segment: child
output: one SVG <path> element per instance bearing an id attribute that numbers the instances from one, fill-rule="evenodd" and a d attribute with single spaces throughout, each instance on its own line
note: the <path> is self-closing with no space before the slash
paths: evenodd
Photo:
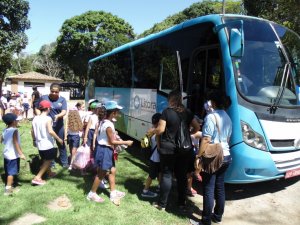
<path id="1" fill-rule="evenodd" d="M 92 102 L 89 107 L 92 112 L 92 113 L 89 117 L 88 122 L 86 126 L 86 127 L 83 140 L 83 144 L 87 144 L 90 148 L 91 147 L 95 130 L 96 128 L 96 124 L 98 123 L 99 119 L 98 120 L 97 110 L 98 102 Z"/>
<path id="2" fill-rule="evenodd" d="M 134 142 L 130 140 L 124 141 L 118 141 L 114 139 L 115 129 L 113 121 L 118 116 L 119 110 L 123 108 L 114 101 L 109 101 L 105 104 L 106 112 L 106 119 L 102 120 L 95 133 L 97 134 L 96 142 L 94 148 L 95 146 L 95 164 L 97 167 L 97 175 L 95 178 L 91 189 L 87 196 L 88 200 L 97 202 L 99 203 L 104 201 L 96 192 L 102 180 L 106 174 L 109 174 L 110 186 L 111 193 L 110 194 L 110 199 L 114 204 L 119 205 L 120 203 L 120 198 L 124 197 L 125 193 L 117 191 L 115 188 L 115 180 L 113 175 L 115 175 L 115 162 L 113 159 L 113 151 L 114 145 L 126 145 L 131 146 Z"/>
<path id="3" fill-rule="evenodd" d="M 14 176 L 15 176 L 19 173 L 20 163 L 20 158 L 24 160 L 26 159 L 25 155 L 24 155 L 20 145 L 20 135 L 19 135 L 17 127 L 18 123 L 17 119 L 17 115 L 16 115 L 12 113 L 8 113 L 4 115 L 2 119 L 6 125 L 8 127 L 4 129 L 4 130 L 1 137 L 1 144 L 3 141 L 4 145 L 4 164 L 5 174 L 7 178 L 4 195 L 12 195 L 14 191 L 14 188 L 12 187 L 14 180 Z"/>
<path id="4" fill-rule="evenodd" d="M 70 110 L 67 117 L 67 121 L 66 124 L 67 124 L 65 132 L 67 135 L 64 136 L 67 137 L 67 142 L 69 146 L 71 155 L 71 160 L 70 165 L 68 169 L 69 171 L 72 170 L 72 165 L 76 155 L 77 149 L 80 145 L 80 132 L 81 132 L 83 128 L 83 124 L 78 110 L 77 109 L 75 110 Z"/>
<path id="5" fill-rule="evenodd" d="M 150 159 L 149 171 L 149 175 L 147 179 L 146 180 L 145 185 L 143 191 L 141 195 L 142 197 L 153 198 L 157 197 L 157 193 L 155 193 L 149 190 L 149 188 L 151 184 L 153 179 L 158 178 L 159 182 L 160 180 L 160 175 L 159 171 L 160 163 L 159 152 L 158 154 L 157 148 L 156 135 L 153 135 L 151 138 L 151 149 L 152 153 Z M 154 128 L 156 128 L 160 119 L 161 115 L 161 113 L 155 113 L 152 117 L 152 124 Z"/>
<path id="6" fill-rule="evenodd" d="M 40 157 L 44 161 L 38 173 L 31 182 L 34 185 L 42 185 L 46 184 L 46 180 L 42 180 L 42 176 L 43 176 L 45 172 L 48 172 L 48 176 L 53 177 L 56 173 L 51 172 L 50 165 L 51 167 L 51 162 L 55 159 L 56 155 L 56 148 L 54 148 L 54 137 L 58 142 L 59 144 L 63 145 L 63 140 L 53 131 L 52 126 L 52 119 L 48 115 L 50 111 L 51 106 L 50 102 L 46 100 L 42 100 L 39 104 L 39 109 L 42 114 L 35 116 L 32 122 L 32 130 L 31 132 L 34 146 L 38 148 Z"/>

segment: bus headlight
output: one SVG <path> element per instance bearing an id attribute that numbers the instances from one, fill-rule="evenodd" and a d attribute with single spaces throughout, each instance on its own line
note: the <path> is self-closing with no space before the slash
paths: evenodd
<path id="1" fill-rule="evenodd" d="M 263 136 L 253 130 L 250 125 L 246 123 L 243 121 L 241 121 L 241 125 L 242 131 L 243 141 L 247 144 L 255 148 L 265 151 L 267 150 L 265 141 Z"/>

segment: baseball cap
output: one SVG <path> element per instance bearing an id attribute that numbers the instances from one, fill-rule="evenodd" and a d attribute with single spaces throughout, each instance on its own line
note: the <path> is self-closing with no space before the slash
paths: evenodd
<path id="1" fill-rule="evenodd" d="M 50 102 L 46 100 L 42 100 L 39 104 L 39 109 L 42 109 L 51 108 L 51 102 Z"/>
<path id="2" fill-rule="evenodd" d="M 2 118 L 2 119 L 6 125 L 10 125 L 13 121 L 17 120 L 17 115 L 12 113 L 6 113 Z"/>
<path id="3" fill-rule="evenodd" d="M 89 105 L 94 102 L 98 102 L 98 100 L 96 99 L 91 99 L 88 101 L 88 105 Z"/>
<path id="4" fill-rule="evenodd" d="M 98 103 L 97 102 L 93 102 L 90 104 L 90 108 L 93 109 L 97 108 Z"/>
<path id="5" fill-rule="evenodd" d="M 118 105 L 116 101 L 109 101 L 105 103 L 105 106 L 106 110 L 121 109 L 123 109 L 123 107 L 119 105 Z"/>
<path id="6" fill-rule="evenodd" d="M 157 124 L 159 122 L 161 115 L 161 113 L 155 113 L 152 117 L 152 124 Z"/>

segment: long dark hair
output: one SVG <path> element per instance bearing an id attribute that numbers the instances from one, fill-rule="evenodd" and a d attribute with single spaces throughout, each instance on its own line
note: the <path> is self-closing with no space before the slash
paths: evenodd
<path id="1" fill-rule="evenodd" d="M 231 100 L 229 96 L 227 96 L 225 92 L 218 90 L 212 90 L 208 93 L 207 98 L 207 100 L 209 100 L 213 101 L 218 109 L 224 109 L 226 110 L 231 104 Z"/>
<path id="2" fill-rule="evenodd" d="M 169 93 L 168 98 L 169 106 L 175 110 L 176 111 L 181 112 L 185 110 L 184 106 L 182 102 L 182 95 L 180 91 L 178 90 L 174 90 Z"/>

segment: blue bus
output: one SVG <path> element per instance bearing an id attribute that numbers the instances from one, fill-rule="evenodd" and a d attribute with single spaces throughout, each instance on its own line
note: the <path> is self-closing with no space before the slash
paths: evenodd
<path id="1" fill-rule="evenodd" d="M 192 19 L 155 34 L 130 42 L 96 58 L 90 60 L 88 74 L 89 80 L 86 89 L 86 102 L 93 97 L 103 102 L 113 99 L 125 107 L 116 125 L 120 131 L 138 140 L 142 137 L 151 125 L 150 119 L 152 114 L 162 111 L 167 105 L 167 95 L 171 90 L 179 88 L 183 91 L 185 105 L 201 118 L 203 114 L 203 106 L 205 95 L 209 90 L 218 89 L 224 90 L 233 102 L 228 110 L 233 123 L 233 131 L 230 143 L 233 160 L 225 178 L 227 183 L 247 183 L 263 181 L 280 178 L 287 178 L 300 175 L 300 37 L 294 32 L 273 22 L 259 18 L 237 15 L 221 14 L 219 15 L 209 15 Z"/>

